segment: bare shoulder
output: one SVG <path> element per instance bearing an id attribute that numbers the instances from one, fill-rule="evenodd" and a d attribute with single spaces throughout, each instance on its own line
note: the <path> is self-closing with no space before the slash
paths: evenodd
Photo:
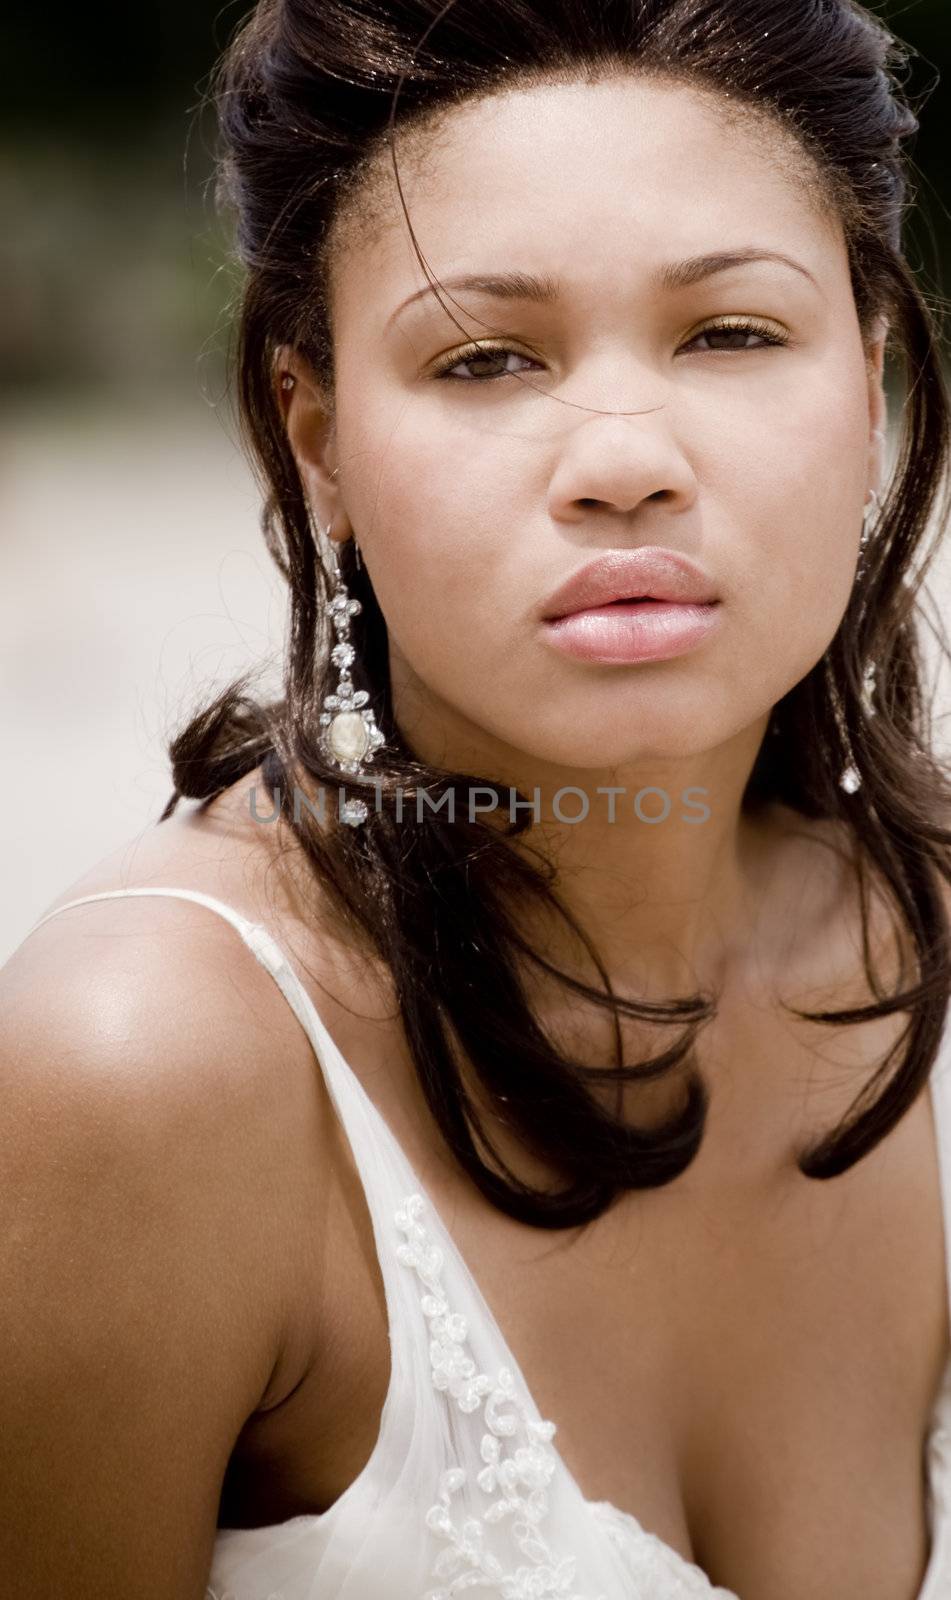
<path id="1" fill-rule="evenodd" d="M 283 1398 L 315 1352 L 295 1342 L 307 1329 L 298 1316 L 302 1152 L 319 1110 L 313 1075 L 287 1067 L 303 1057 L 299 1027 L 273 983 L 228 925 L 192 903 L 157 897 L 126 897 L 76 906 L 34 930 L 0 971 L 0 1060 L 5 1130 L 0 1167 L 0 1337 L 5 1354 L 0 1381 L 0 1495 L 6 1508 L 0 1586 L 6 1594 L 134 1592 L 158 1600 L 204 1592 L 223 1477 L 237 1437 L 250 1414 Z M 101 871 L 60 898 L 134 885 L 135 874 Z M 159 852 L 142 876 L 153 884 L 163 871 Z M 212 881 L 198 869 L 191 881 L 211 892 Z M 311 1161 L 307 1175 L 319 1184 L 319 1161 Z M 175 875 L 171 847 L 164 869 Z"/>
<path id="2" fill-rule="evenodd" d="M 75 1156 L 81 1169 L 109 1159 L 109 1148 L 125 1131 L 138 1130 L 141 1161 L 179 1194 L 191 1194 L 193 1217 L 201 1213 L 227 1269 L 235 1315 L 260 1357 L 259 1392 L 245 1394 L 252 1410 L 279 1403 L 314 1361 L 319 1292 L 310 1237 L 301 1220 L 320 1218 L 327 1153 L 336 1137 L 329 1103 L 310 1042 L 278 986 L 229 922 L 199 902 L 166 895 L 122 895 L 64 908 L 29 934 L 0 971 L 0 1036 L 9 1073 L 26 1064 L 15 1087 L 23 1106 L 14 1123 L 24 1130 L 50 1119 L 67 1120 L 90 1140 Z M 46 912 L 83 897 L 137 888 L 180 888 L 206 894 L 268 928 L 298 965 L 334 986 L 343 958 L 315 921 L 316 893 L 303 903 L 298 878 L 287 870 L 287 844 L 249 815 L 247 786 L 237 786 L 208 809 L 189 808 L 123 845 L 61 892 Z"/>
<path id="3" fill-rule="evenodd" d="M 312 1307 L 312 1286 L 292 1253 L 308 1254 L 303 1209 L 319 1202 L 324 1159 L 340 1143 L 336 1120 L 310 1041 L 280 989 L 230 922 L 202 903 L 165 894 L 124 895 L 69 905 L 85 897 L 143 888 L 196 890 L 266 928 L 280 947 L 348 1060 L 371 1059 L 389 1035 L 394 1007 L 391 983 L 380 965 L 355 948 L 290 830 L 272 821 L 271 795 L 256 770 L 204 806 L 185 801 L 166 821 L 141 831 L 64 888 L 43 912 L 58 912 L 28 934 L 0 972 L 0 1009 L 16 1008 L 20 1028 L 31 1029 L 40 1010 L 54 1026 L 49 997 L 64 1029 L 81 1024 L 87 1033 L 119 1032 L 153 1046 L 154 1092 L 159 1098 L 189 1092 L 209 1122 L 219 1113 L 233 1116 L 233 1138 L 254 1144 L 260 1180 L 271 1191 L 260 1211 L 262 1223 L 276 1229 L 279 1202 L 294 1220 L 285 1248 L 301 1300 Z M 247 1190 L 241 1166 L 230 1166 L 218 1176 Z M 175 1078 L 170 1063 L 187 1063 L 187 1078 Z"/>

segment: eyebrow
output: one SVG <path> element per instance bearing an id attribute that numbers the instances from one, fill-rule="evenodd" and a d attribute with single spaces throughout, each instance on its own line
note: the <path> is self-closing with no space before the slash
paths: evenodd
<path id="1" fill-rule="evenodd" d="M 776 262 L 801 273 L 818 289 L 817 280 L 802 263 L 781 252 L 750 247 L 724 252 L 711 253 L 667 263 L 651 276 L 651 286 L 669 292 L 685 289 L 714 275 L 737 267 L 760 262 Z M 559 281 L 551 275 L 538 275 L 515 271 L 502 273 L 471 273 L 443 280 L 439 287 L 466 290 L 501 300 L 522 300 L 538 304 L 550 304 L 557 300 L 561 291 Z M 434 285 L 427 285 L 403 301 L 388 320 L 388 325 L 405 309 L 423 297 L 436 293 Z"/>

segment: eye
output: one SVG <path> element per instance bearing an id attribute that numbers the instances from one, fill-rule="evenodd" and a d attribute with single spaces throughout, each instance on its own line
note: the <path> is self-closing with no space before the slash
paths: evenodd
<path id="1" fill-rule="evenodd" d="M 725 338 L 732 342 L 712 348 L 727 351 L 739 351 L 776 346 L 786 346 L 789 341 L 788 336 L 779 331 L 775 327 L 756 318 L 720 319 L 697 332 L 688 343 L 687 347 L 702 338 Z M 743 342 L 751 336 L 761 340 L 760 345 L 750 345 Z"/>
<path id="2" fill-rule="evenodd" d="M 500 362 L 506 355 L 515 355 L 526 361 L 532 360 L 520 352 L 509 347 L 497 346 L 484 342 L 468 346 L 441 359 L 432 376 L 439 378 L 448 378 L 452 381 L 471 382 L 512 375 L 511 371 L 493 374 L 478 372 L 468 378 L 458 378 L 455 371 L 459 367 L 471 367 L 473 363 Z"/>

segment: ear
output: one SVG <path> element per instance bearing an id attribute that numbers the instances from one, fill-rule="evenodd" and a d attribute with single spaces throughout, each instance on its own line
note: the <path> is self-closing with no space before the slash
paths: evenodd
<path id="1" fill-rule="evenodd" d="M 869 437 L 868 490 L 874 489 L 880 492 L 884 483 L 886 456 L 887 403 L 883 382 L 884 364 L 889 328 L 887 320 L 879 317 L 875 325 L 871 341 L 867 348 L 866 359 L 868 383 Z"/>
<path id="2" fill-rule="evenodd" d="M 336 460 L 336 432 L 333 405 L 317 378 L 309 361 L 292 346 L 281 346 L 277 353 L 273 371 L 275 397 L 284 419 L 287 436 L 306 494 L 318 523 L 326 530 L 334 526 L 333 537 L 343 542 L 350 531 L 342 527 L 344 517 Z"/>

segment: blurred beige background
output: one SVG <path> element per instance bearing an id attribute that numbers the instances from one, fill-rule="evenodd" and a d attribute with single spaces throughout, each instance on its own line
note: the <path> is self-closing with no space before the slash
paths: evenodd
<path id="1" fill-rule="evenodd" d="M 278 669 L 284 620 L 283 587 L 257 530 L 258 492 L 226 426 L 197 394 L 184 390 L 173 407 L 167 399 L 121 407 L 113 401 L 24 407 L 4 421 L 0 451 L 0 526 L 2 542 L 0 717 L 5 771 L 0 813 L 5 872 L 0 907 L 0 964 L 10 954 L 49 900 L 93 862 L 158 817 L 171 791 L 164 745 L 190 710 L 249 665 L 271 662 L 261 683 L 273 682 Z"/>

